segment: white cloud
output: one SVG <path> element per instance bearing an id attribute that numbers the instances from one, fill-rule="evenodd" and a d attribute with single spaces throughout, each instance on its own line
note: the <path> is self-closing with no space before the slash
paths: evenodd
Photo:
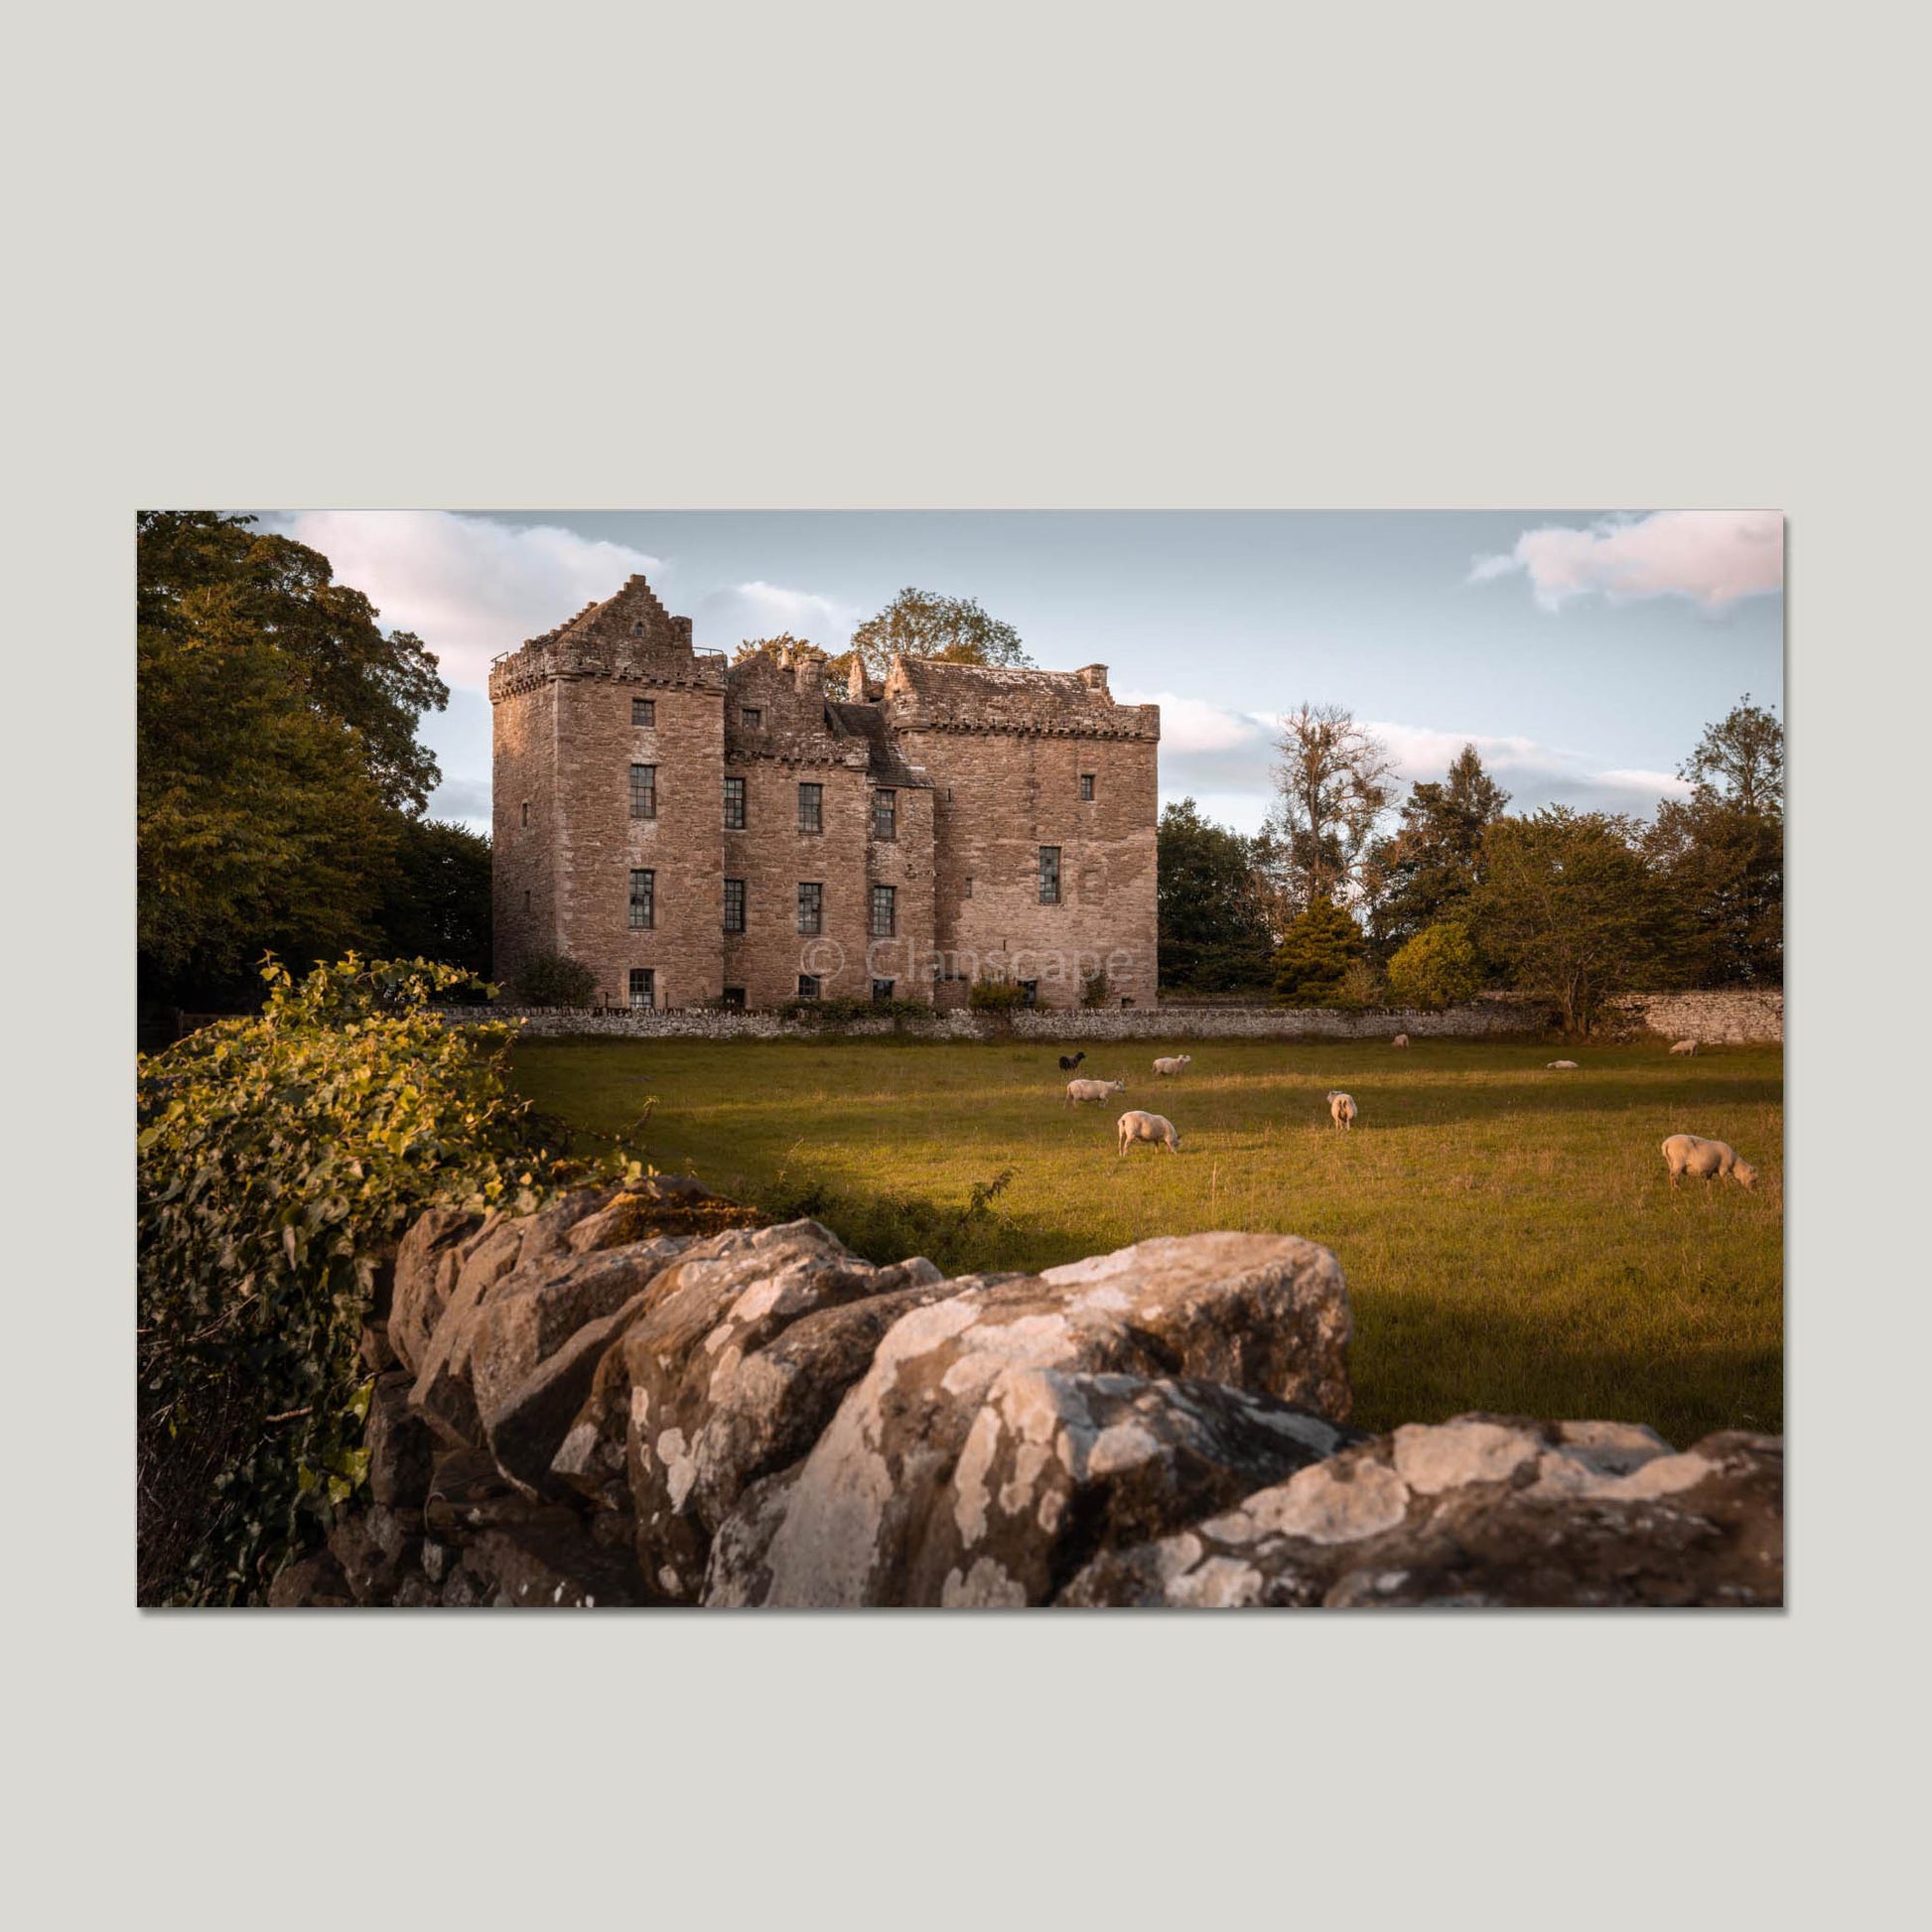
<path id="1" fill-rule="evenodd" d="M 1615 602 L 1675 594 L 1716 610 L 1744 597 L 1779 593 L 1783 584 L 1783 528 L 1780 514 L 1770 511 L 1673 510 L 1637 517 L 1610 517 L 1584 528 L 1549 525 L 1524 532 L 1509 552 L 1474 559 L 1468 581 L 1485 582 L 1521 572 L 1528 576 L 1538 605 L 1553 612 L 1572 599 L 1596 592 Z"/>
<path id="2" fill-rule="evenodd" d="M 264 517 L 264 524 L 328 555 L 338 580 L 364 592 L 377 608 L 384 628 L 414 631 L 439 659 L 443 675 L 452 685 L 485 688 L 489 658 L 555 626 L 593 601 L 610 597 L 634 573 L 662 576 L 663 561 L 621 544 L 592 539 L 553 525 L 512 525 L 478 516 L 439 511 L 310 511 Z"/>
<path id="3" fill-rule="evenodd" d="M 734 651 L 744 641 L 789 632 L 835 654 L 845 650 L 865 613 L 815 593 L 753 580 L 705 596 L 693 612 L 694 641 L 699 647 Z"/>

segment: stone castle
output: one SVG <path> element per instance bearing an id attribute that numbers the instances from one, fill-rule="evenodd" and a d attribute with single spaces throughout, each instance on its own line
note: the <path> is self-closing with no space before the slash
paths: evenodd
<path id="1" fill-rule="evenodd" d="M 964 1006 L 974 979 L 1012 979 L 1035 1006 L 1074 1008 L 1104 971 L 1108 1007 L 1153 1006 L 1157 982 L 1156 844 L 1159 707 L 1116 704 L 1102 664 L 1057 673 L 896 657 L 884 681 L 868 680 L 857 662 L 843 687 L 826 683 L 824 654 L 807 645 L 727 658 L 693 648 L 691 619 L 670 616 L 642 577 L 492 665 L 495 977 L 507 983 L 534 954 L 567 953 L 597 973 L 601 1004 L 638 1008 L 766 1007 L 797 998 L 896 998 Z"/>

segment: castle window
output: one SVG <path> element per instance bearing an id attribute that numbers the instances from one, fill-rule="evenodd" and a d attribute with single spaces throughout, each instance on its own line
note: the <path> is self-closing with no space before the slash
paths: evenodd
<path id="1" fill-rule="evenodd" d="M 628 974 L 628 1004 L 633 1009 L 645 1010 L 654 1008 L 654 968 L 631 968 Z"/>
<path id="2" fill-rule="evenodd" d="M 743 987 L 728 987 L 723 988 L 722 1003 L 727 1008 L 743 1010 L 747 1004 L 746 991 Z"/>
<path id="3" fill-rule="evenodd" d="M 639 636 L 643 635 L 643 624 L 642 620 L 634 620 L 631 626 L 631 636 Z"/>
<path id="4" fill-rule="evenodd" d="M 743 707 L 741 715 L 744 728 L 750 730 L 758 730 L 761 725 L 761 709 L 755 707 Z"/>
<path id="5" fill-rule="evenodd" d="M 875 885 L 871 890 L 871 937 L 894 937 L 896 932 L 896 887 Z"/>
<path id="6" fill-rule="evenodd" d="M 628 924 L 632 929 L 648 929 L 654 927 L 654 870 L 631 870 L 629 877 Z"/>
<path id="7" fill-rule="evenodd" d="M 528 801 L 523 801 L 521 805 L 521 825 L 526 829 L 529 824 L 530 807 Z"/>
<path id="8" fill-rule="evenodd" d="M 654 706 L 654 699 L 633 698 L 631 702 L 631 723 L 634 728 L 655 728 Z"/>
<path id="9" fill-rule="evenodd" d="M 746 883 L 743 879 L 728 879 L 724 880 L 724 930 L 729 933 L 743 933 L 746 929 Z"/>
<path id="10" fill-rule="evenodd" d="M 651 764 L 631 763 L 630 768 L 630 815 L 632 819 L 654 820 L 657 815 L 656 765 Z"/>
<path id="11" fill-rule="evenodd" d="M 746 782 L 744 778 L 727 776 L 724 780 L 724 823 L 727 830 L 746 830 Z"/>
<path id="12" fill-rule="evenodd" d="M 973 897 L 974 882 L 972 876 L 967 876 L 964 881 L 962 897 L 969 899 Z"/>
<path id="13" fill-rule="evenodd" d="M 816 1000 L 820 997 L 821 983 L 818 976 L 800 974 L 797 981 L 797 997 L 802 1000 Z"/>
<path id="14" fill-rule="evenodd" d="M 873 1003 L 878 1004 L 889 1002 L 893 999 L 896 982 L 890 979 L 874 979 L 871 984 L 871 996 Z"/>
<path id="15" fill-rule="evenodd" d="M 1036 1006 L 1038 984 L 1037 980 L 1027 980 L 1019 982 L 1026 1007 L 1031 1008 Z"/>
<path id="16" fill-rule="evenodd" d="M 875 840 L 890 842 L 896 841 L 896 790 L 882 788 L 875 791 L 873 801 L 872 834 Z"/>
<path id="17" fill-rule="evenodd" d="M 1079 780 L 1081 802 L 1092 802 L 1095 797 L 1095 773 L 1082 773 Z"/>
<path id="18" fill-rule="evenodd" d="M 814 935 L 822 932 L 822 882 L 800 882 L 797 889 L 797 929 L 800 934 Z"/>
<path id="19" fill-rule="evenodd" d="M 801 833 L 818 834 L 823 831 L 822 816 L 823 784 L 802 782 L 798 785 L 798 829 Z"/>
<path id="20" fill-rule="evenodd" d="M 1038 882 L 1038 897 L 1040 903 L 1058 903 L 1060 898 L 1060 866 L 1061 848 L 1042 845 L 1038 850 L 1039 859 Z"/>

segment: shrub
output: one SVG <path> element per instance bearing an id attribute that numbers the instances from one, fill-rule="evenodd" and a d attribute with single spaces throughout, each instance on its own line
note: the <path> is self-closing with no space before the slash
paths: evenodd
<path id="1" fill-rule="evenodd" d="M 296 982 L 271 960 L 264 1012 L 211 1026 L 137 1063 L 137 1136 L 140 1599 L 147 1602 L 260 1601 L 277 1571 L 323 1538 L 336 1512 L 365 1481 L 361 1432 L 371 1385 L 357 1351 L 378 1279 L 408 1221 L 429 1204 L 527 1212 L 583 1168 L 548 1157 L 537 1120 L 504 1078 L 508 1026 L 443 1027 L 428 1005 L 467 976 L 427 962 L 364 964 L 353 956 Z"/>
<path id="2" fill-rule="evenodd" d="M 1472 998 L 1480 982 L 1480 963 L 1467 929 L 1459 922 L 1442 921 L 1426 928 L 1396 952 L 1389 963 L 1388 976 L 1393 997 L 1401 1006 L 1435 1010 Z"/>
<path id="3" fill-rule="evenodd" d="M 1359 925 L 1343 908 L 1324 898 L 1317 898 L 1310 908 L 1290 924 L 1275 955 L 1277 1001 L 1291 1007 L 1324 1007 L 1342 1004 L 1342 984 L 1351 963 L 1364 957 L 1365 943 Z"/>
<path id="4" fill-rule="evenodd" d="M 1349 962 L 1336 986 L 1332 1004 L 1341 1008 L 1363 1010 L 1380 1006 L 1384 1003 L 1388 990 L 1383 974 L 1369 959 L 1359 958 Z"/>
<path id="5" fill-rule="evenodd" d="M 1112 997 L 1111 985 L 1104 967 L 1097 967 L 1094 972 L 1082 978 L 1080 1004 L 1083 1008 L 1092 1010 L 1103 1009 L 1109 1005 Z"/>
<path id="6" fill-rule="evenodd" d="M 1025 989 L 1011 978 L 1001 975 L 988 975 L 975 980 L 969 989 L 968 1005 L 971 1010 L 997 1015 L 1009 1016 L 1025 1008 L 1027 1002 Z"/>
<path id="7" fill-rule="evenodd" d="M 926 1003 L 897 998 L 880 1000 L 850 995 L 816 999 L 795 999 L 782 1003 L 777 1012 L 786 1023 L 803 1025 L 817 1031 L 839 1031 L 857 1022 L 891 1020 L 897 1033 L 902 1021 L 931 1019 L 934 1010 Z"/>
<path id="8" fill-rule="evenodd" d="M 542 953 L 528 960 L 513 980 L 513 990 L 521 1003 L 534 1008 L 585 1008 L 597 1004 L 599 989 L 598 978 L 592 968 L 564 954 Z"/>

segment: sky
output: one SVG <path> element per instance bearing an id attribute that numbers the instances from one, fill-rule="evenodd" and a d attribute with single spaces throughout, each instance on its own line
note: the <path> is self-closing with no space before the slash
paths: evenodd
<path id="1" fill-rule="evenodd" d="M 312 510 L 263 514 L 259 520 L 328 554 L 338 579 L 368 594 L 385 628 L 415 631 L 438 657 L 452 701 L 420 726 L 445 774 L 430 812 L 489 829 L 488 661 L 643 573 L 669 610 L 692 618 L 698 646 L 725 649 L 784 629 L 835 651 L 903 586 L 973 598 L 1016 628 L 1042 669 L 1107 663 L 1116 699 L 1162 705 L 1161 800 L 1192 796 L 1210 817 L 1252 833 L 1269 811 L 1276 721 L 1303 701 L 1342 704 L 1388 744 L 1405 781 L 1439 777 L 1466 740 L 1521 810 L 1553 802 L 1645 815 L 1688 788 L 1674 774 L 1705 728 L 1746 695 L 1782 715 L 1783 518 L 1774 511 L 708 512 Z"/>

